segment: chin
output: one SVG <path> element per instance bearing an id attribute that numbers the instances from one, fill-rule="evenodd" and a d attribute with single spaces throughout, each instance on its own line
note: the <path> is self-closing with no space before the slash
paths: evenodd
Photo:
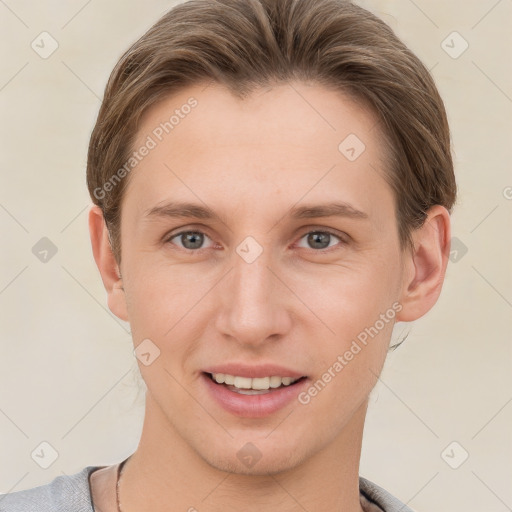
<path id="1" fill-rule="evenodd" d="M 300 465 L 307 457 L 307 453 L 297 447 L 304 447 L 303 443 L 298 441 L 294 442 L 289 436 L 286 440 L 277 435 L 275 440 L 254 437 L 254 442 L 248 441 L 245 435 L 243 440 L 231 439 L 224 445 L 214 446 L 212 451 L 212 445 L 200 447 L 196 447 L 196 452 L 210 466 L 221 471 L 240 475 L 263 476 L 278 474 L 292 469 Z"/>
<path id="2" fill-rule="evenodd" d="M 282 456 L 274 454 L 270 457 L 262 457 L 254 466 L 250 467 L 241 462 L 236 458 L 227 458 L 229 457 L 219 458 L 214 457 L 208 458 L 203 455 L 203 460 L 212 467 L 218 470 L 239 475 L 256 476 L 268 476 L 282 473 L 292 469 L 300 464 L 295 453 L 294 460 L 290 459 L 290 452 Z"/>

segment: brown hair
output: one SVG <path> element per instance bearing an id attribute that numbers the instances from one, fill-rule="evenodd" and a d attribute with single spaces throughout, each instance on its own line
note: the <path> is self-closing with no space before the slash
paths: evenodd
<path id="1" fill-rule="evenodd" d="M 377 116 L 389 148 L 385 176 L 396 196 L 396 215 L 402 249 L 412 246 L 411 232 L 423 224 L 428 208 L 439 203 L 451 211 L 457 194 L 450 147 L 450 133 L 444 106 L 430 73 L 416 56 L 401 42 L 388 25 L 366 10 L 345 0 L 190 0 L 171 9 L 123 54 L 109 78 L 96 124 L 90 139 L 87 166 L 87 184 L 93 202 L 101 207 L 109 233 L 112 249 L 119 265 L 121 260 L 120 217 L 123 194 L 127 184 L 126 172 L 119 172 L 130 158 L 142 114 L 153 104 L 179 89 L 201 82 L 214 81 L 224 85 L 234 94 L 243 97 L 258 87 L 295 80 L 317 83 L 340 91 L 368 105 Z"/>

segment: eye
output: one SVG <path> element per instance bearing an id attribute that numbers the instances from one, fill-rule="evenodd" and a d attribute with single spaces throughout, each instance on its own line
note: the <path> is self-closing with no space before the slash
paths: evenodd
<path id="1" fill-rule="evenodd" d="M 334 242 L 333 237 L 337 239 L 343 244 L 346 242 L 339 236 L 329 231 L 317 230 L 315 231 L 311 231 L 302 236 L 300 240 L 306 238 L 306 243 L 310 245 L 310 246 L 306 248 L 311 248 L 319 251 L 331 247 L 330 242 Z"/>
<path id="2" fill-rule="evenodd" d="M 171 240 L 178 239 L 181 243 L 181 245 L 175 244 L 187 250 L 196 251 L 203 248 L 202 246 L 204 242 L 205 238 L 211 240 L 207 235 L 200 231 L 182 231 L 171 236 L 166 239 L 166 243 L 175 243 Z"/>
<path id="3" fill-rule="evenodd" d="M 185 250 L 195 252 L 208 247 L 202 247 L 206 239 L 212 241 L 206 234 L 201 231 L 188 230 L 173 234 L 166 239 L 164 243 L 171 243 Z M 317 252 L 330 248 L 336 245 L 333 238 L 338 240 L 342 244 L 347 243 L 340 236 L 332 232 L 324 230 L 315 230 L 304 234 L 299 240 L 306 239 L 306 243 L 309 244 L 309 248 Z M 180 243 L 173 242 L 176 238 Z M 298 244 L 297 247 L 305 247 Z"/>

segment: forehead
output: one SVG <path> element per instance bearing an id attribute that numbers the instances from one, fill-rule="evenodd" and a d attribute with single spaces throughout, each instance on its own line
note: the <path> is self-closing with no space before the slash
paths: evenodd
<path id="1" fill-rule="evenodd" d="M 347 95 L 322 86 L 295 82 L 256 89 L 242 99 L 220 84 L 214 83 L 192 86 L 179 90 L 160 101 L 147 110 L 139 124 L 136 145 L 143 143 L 146 136 L 151 135 L 158 143 L 162 142 L 170 144 L 175 141 L 174 152 L 188 149 L 178 145 L 180 138 L 192 135 L 202 143 L 197 149 L 207 149 L 207 145 L 258 144 L 295 144 L 304 147 L 304 142 L 320 135 L 324 138 L 324 144 L 318 149 L 338 150 L 338 144 L 344 135 L 351 133 L 370 142 L 371 133 L 377 124 L 377 118 L 371 110 L 360 101 L 356 101 Z"/>
<path id="2" fill-rule="evenodd" d="M 392 200 L 391 192 L 383 177 L 384 145 L 375 115 L 368 109 L 339 92 L 316 85 L 291 83 L 256 90 L 244 99 L 238 98 L 220 84 L 196 85 L 180 90 L 151 107 L 141 119 L 133 151 L 145 146 L 152 146 L 130 175 L 126 196 L 137 197 L 138 215 L 170 197 L 186 201 L 211 198 L 225 198 L 234 208 L 251 199 L 254 212 L 263 206 L 270 192 L 289 207 L 307 195 L 307 204 L 321 198 L 326 201 L 344 200 L 363 210 L 382 209 L 378 202 Z"/>

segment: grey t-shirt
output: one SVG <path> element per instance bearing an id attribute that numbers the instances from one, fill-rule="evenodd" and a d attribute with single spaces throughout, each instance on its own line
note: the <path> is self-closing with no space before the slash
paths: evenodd
<path id="1" fill-rule="evenodd" d="M 79 472 L 72 475 L 57 476 L 49 483 L 33 488 L 0 495 L 0 512 L 94 512 L 89 477 L 92 472 L 106 466 L 87 466 Z M 365 512 L 415 512 L 385 490 L 363 477 L 359 477 L 361 506 Z"/>

